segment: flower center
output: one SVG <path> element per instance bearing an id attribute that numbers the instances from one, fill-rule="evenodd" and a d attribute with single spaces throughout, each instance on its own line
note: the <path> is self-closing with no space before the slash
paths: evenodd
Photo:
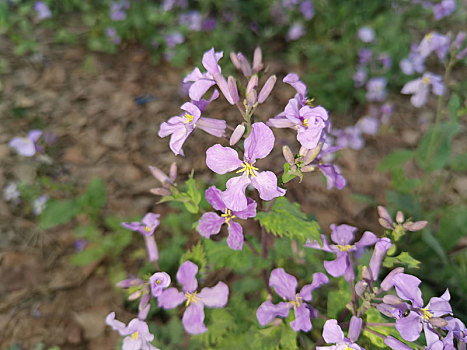
<path id="1" fill-rule="evenodd" d="M 185 113 L 185 115 L 183 117 L 184 120 L 185 118 L 184 123 L 185 124 L 192 122 L 194 117 L 188 113 Z"/>
<path id="2" fill-rule="evenodd" d="M 430 82 L 430 78 L 428 77 L 423 77 L 422 80 L 425 85 L 428 85 Z"/>
<path id="3" fill-rule="evenodd" d="M 433 33 L 434 32 L 429 32 L 431 33 L 426 34 L 425 38 L 430 42 L 432 41 Z"/>
<path id="4" fill-rule="evenodd" d="M 309 126 L 308 122 L 308 118 L 306 118 L 302 120 L 302 126 L 307 127 Z"/>
<path id="5" fill-rule="evenodd" d="M 150 227 L 146 225 L 144 228 L 144 229 L 146 232 L 150 232 L 151 231 L 151 227 Z"/>
<path id="6" fill-rule="evenodd" d="M 309 97 L 306 101 L 306 105 L 313 107 L 314 107 L 314 101 L 315 99 L 313 98 L 309 99 Z"/>
<path id="7" fill-rule="evenodd" d="M 353 349 L 347 346 L 342 350 L 353 350 Z"/>
<path id="8" fill-rule="evenodd" d="M 421 311 L 423 315 L 423 317 L 427 320 L 428 320 L 433 317 L 433 315 L 428 309 L 424 308 L 422 308 Z"/>
<path id="9" fill-rule="evenodd" d="M 336 245 L 336 246 L 340 251 L 345 252 L 350 250 L 355 247 L 353 246 L 355 245 Z"/>
<path id="10" fill-rule="evenodd" d="M 302 302 L 303 298 L 298 295 L 298 292 L 296 295 L 296 300 L 294 301 L 289 301 L 288 303 L 292 305 L 294 309 L 294 310 L 299 307 L 300 307 Z"/>
<path id="11" fill-rule="evenodd" d="M 186 305 L 187 306 L 189 306 L 191 302 L 196 303 L 201 299 L 195 295 L 198 293 L 196 292 L 192 293 L 185 293 L 185 297 L 187 298 Z"/>
<path id="12" fill-rule="evenodd" d="M 226 208 L 224 214 L 220 214 L 222 215 L 220 216 L 225 218 L 225 223 L 229 226 L 230 226 L 230 222 L 228 222 L 236 217 L 236 216 L 232 214 L 230 209 Z"/>
<path id="13" fill-rule="evenodd" d="M 242 169 L 239 170 L 235 173 L 241 173 L 246 171 L 247 175 L 248 176 L 253 175 L 251 176 L 256 177 L 256 175 L 254 172 L 254 170 L 258 171 L 258 168 L 254 167 L 251 163 L 245 162 L 243 162 L 242 165 Z"/>
<path id="14" fill-rule="evenodd" d="M 157 279 L 156 282 L 156 284 L 160 284 L 162 281 L 159 279 Z"/>
<path id="15" fill-rule="evenodd" d="M 137 339 L 138 337 L 138 332 L 137 331 L 133 333 L 131 337 L 132 342 L 133 341 Z"/>

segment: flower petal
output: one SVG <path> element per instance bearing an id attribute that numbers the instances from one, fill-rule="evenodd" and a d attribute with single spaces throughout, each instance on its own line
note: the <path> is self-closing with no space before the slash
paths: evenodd
<path id="1" fill-rule="evenodd" d="M 191 261 L 187 260 L 180 266 L 177 272 L 176 276 L 177 280 L 183 287 L 183 292 L 193 293 L 197 289 L 198 283 L 196 279 L 196 275 L 198 271 L 198 266 Z"/>
<path id="2" fill-rule="evenodd" d="M 280 196 L 285 196 L 286 190 L 279 187 L 278 188 L 276 175 L 270 171 L 265 171 L 263 172 L 256 172 L 256 177 L 251 177 L 251 183 L 258 191 L 261 199 L 268 201 Z"/>
<path id="3" fill-rule="evenodd" d="M 295 316 L 295 320 L 291 322 L 290 323 L 291 328 L 295 331 L 297 332 L 302 331 L 307 332 L 311 330 L 312 328 L 311 319 L 310 321 L 311 314 L 310 316 L 310 311 L 305 304 L 303 304 L 294 310 Z"/>
<path id="4" fill-rule="evenodd" d="M 171 278 L 170 277 L 167 273 L 163 272 L 159 272 L 152 275 L 149 280 L 151 288 L 152 295 L 157 298 L 158 297 L 162 294 L 163 290 L 169 286 L 171 282 Z"/>
<path id="5" fill-rule="evenodd" d="M 396 328 L 399 332 L 402 338 L 408 341 L 414 341 L 419 338 L 420 334 L 422 330 L 422 325 L 420 321 L 420 316 L 416 313 L 411 311 L 407 317 L 396 320 Z"/>
<path id="6" fill-rule="evenodd" d="M 422 281 L 414 276 L 403 273 L 399 273 L 393 277 L 393 281 L 396 291 L 397 295 L 402 299 L 411 301 L 414 307 L 418 307 L 419 308 L 423 307 L 422 293 L 418 287 Z"/>
<path id="7" fill-rule="evenodd" d="M 218 189 L 214 186 L 210 186 L 205 192 L 205 196 L 206 200 L 210 203 L 215 210 L 223 211 L 227 208 L 226 207 L 221 197 L 222 193 L 222 191 Z"/>
<path id="8" fill-rule="evenodd" d="M 231 221 L 229 227 L 228 225 L 228 229 L 229 235 L 227 239 L 227 243 L 230 248 L 234 250 L 242 250 L 244 239 L 242 227 L 241 225 L 235 222 Z"/>
<path id="9" fill-rule="evenodd" d="M 296 124 L 288 119 L 288 118 L 282 115 L 278 115 L 278 116 L 269 119 L 266 123 L 268 126 L 276 128 L 293 128 Z"/>
<path id="10" fill-rule="evenodd" d="M 272 304 L 271 301 L 266 301 L 259 306 L 256 313 L 257 319 L 260 325 L 264 326 L 271 322 L 276 316 L 283 317 L 287 317 L 289 313 L 290 304 L 285 302 L 281 302 L 276 305 Z"/>
<path id="11" fill-rule="evenodd" d="M 304 246 L 308 248 L 312 248 L 322 250 L 328 252 L 335 252 L 329 245 L 327 241 L 327 239 L 325 235 L 321 234 L 322 247 L 317 240 L 314 240 L 312 243 L 310 239 L 307 239 L 307 241 L 305 245 Z"/>
<path id="12" fill-rule="evenodd" d="M 106 316 L 105 323 L 111 327 L 112 327 L 113 330 L 118 331 L 120 335 L 126 335 L 127 333 L 125 332 L 126 326 L 124 323 L 115 319 L 115 312 L 111 312 Z"/>
<path id="13" fill-rule="evenodd" d="M 327 272 L 334 277 L 338 277 L 344 275 L 349 265 L 348 257 L 348 253 L 346 252 L 339 252 L 337 253 L 337 257 L 335 260 L 331 261 L 324 261 L 324 266 Z"/>
<path id="14" fill-rule="evenodd" d="M 29 157 L 34 155 L 36 151 L 35 147 L 34 142 L 27 138 L 18 137 L 14 137 L 9 143 L 9 146 L 17 151 L 17 153 L 23 156 Z"/>
<path id="15" fill-rule="evenodd" d="M 351 317 L 348 333 L 348 338 L 349 338 L 351 342 L 355 342 L 358 340 L 362 327 L 363 320 L 361 318 L 354 316 Z"/>
<path id="16" fill-rule="evenodd" d="M 161 293 L 157 299 L 158 300 L 158 304 L 160 308 L 169 309 L 175 308 L 186 300 L 184 293 L 179 292 L 176 288 L 172 287 L 165 290 Z"/>
<path id="17" fill-rule="evenodd" d="M 42 134 L 42 131 L 40 130 L 32 130 L 28 132 L 27 137 L 30 140 L 34 143 L 36 143 Z"/>
<path id="18" fill-rule="evenodd" d="M 342 330 L 335 319 L 330 319 L 325 322 L 322 335 L 326 343 L 339 343 L 344 341 L 344 335 Z"/>
<path id="19" fill-rule="evenodd" d="M 315 127 L 311 127 L 311 126 L 307 128 L 301 127 L 298 131 L 297 135 L 297 139 L 302 146 L 308 149 L 312 149 L 316 147 L 321 139 L 323 134 L 323 131 L 325 126 L 324 122 L 321 121 L 320 125 Z"/>
<path id="20" fill-rule="evenodd" d="M 247 198 L 247 208 L 243 210 L 239 211 L 233 211 L 232 214 L 241 219 L 242 219 L 246 220 L 248 218 L 257 216 L 256 215 L 256 210 L 257 204 L 252 198 L 248 197 Z"/>
<path id="21" fill-rule="evenodd" d="M 203 303 L 198 302 L 196 303 L 191 303 L 187 308 L 184 313 L 182 320 L 183 325 L 187 333 L 194 335 L 203 333 L 207 331 L 207 327 L 204 324 L 204 320 L 205 316 L 204 311 L 204 307 Z"/>
<path id="22" fill-rule="evenodd" d="M 307 301 L 311 301 L 312 299 L 312 291 L 313 291 L 321 286 L 321 285 L 326 284 L 329 282 L 329 278 L 323 273 L 319 272 L 318 273 L 314 273 L 313 276 L 312 283 L 307 285 L 303 286 L 299 294 L 299 296 L 303 298 L 303 300 Z"/>
<path id="23" fill-rule="evenodd" d="M 269 281 L 269 285 L 274 288 L 276 293 L 280 296 L 288 300 L 296 300 L 296 295 L 297 281 L 295 277 L 285 272 L 284 268 L 276 268 L 271 272 Z"/>
<path id="24" fill-rule="evenodd" d="M 245 210 L 248 204 L 245 194 L 245 189 L 251 182 L 249 178 L 245 172 L 242 176 L 235 177 L 228 180 L 226 184 L 227 189 L 223 192 L 221 197 L 227 207 L 228 208 L 234 211 L 238 211 Z"/>
<path id="25" fill-rule="evenodd" d="M 202 289 L 200 293 L 197 295 L 201 300 L 204 305 L 211 308 L 220 308 L 224 307 L 227 303 L 229 294 L 229 290 L 227 285 L 223 282 L 218 282 L 214 287 L 210 288 L 207 287 Z"/>
<path id="26" fill-rule="evenodd" d="M 274 135 L 271 129 L 264 123 L 260 122 L 261 123 L 254 123 L 252 126 L 252 130 L 250 134 L 246 139 L 244 143 L 245 155 L 245 160 L 254 163 L 256 159 L 261 159 L 267 156 L 273 149 L 275 140 Z"/>
<path id="27" fill-rule="evenodd" d="M 338 225 L 332 224 L 330 227 L 332 231 L 331 236 L 332 240 L 337 244 L 342 245 L 347 245 L 354 241 L 354 235 L 357 230 L 357 228 L 346 224 Z"/>
<path id="28" fill-rule="evenodd" d="M 182 150 L 183 145 L 190 135 L 192 133 L 193 129 L 189 130 L 184 126 L 183 127 L 175 130 L 170 139 L 169 144 L 169 145 L 171 149 L 174 153 L 176 155 L 180 155 L 184 156 L 183 148 Z"/>
<path id="29" fill-rule="evenodd" d="M 198 223 L 197 229 L 201 236 L 208 238 L 212 235 L 218 234 L 220 232 L 221 226 L 225 223 L 225 219 L 213 212 L 208 212 L 203 214 Z"/>
<path id="30" fill-rule="evenodd" d="M 225 135 L 226 124 L 227 125 L 225 120 L 216 119 L 210 118 L 202 117 L 196 122 L 196 126 L 200 129 L 212 135 L 217 137 L 221 137 Z"/>
<path id="31" fill-rule="evenodd" d="M 369 231 L 365 231 L 362 237 L 359 241 L 355 243 L 355 245 L 357 248 L 361 248 L 367 246 L 374 245 L 379 240 L 377 236 L 371 232 Z"/>
<path id="32" fill-rule="evenodd" d="M 212 86 L 216 84 L 214 80 L 202 78 L 196 81 L 190 86 L 189 91 L 189 96 L 191 100 L 198 101 L 202 99 L 202 98 L 205 94 Z"/>
<path id="33" fill-rule="evenodd" d="M 228 172 L 232 171 L 242 166 L 242 162 L 238 159 L 238 153 L 233 149 L 229 147 L 224 147 L 219 144 L 216 144 L 208 149 L 206 153 L 206 163 L 209 168 L 213 171 L 219 174 L 224 174 Z"/>

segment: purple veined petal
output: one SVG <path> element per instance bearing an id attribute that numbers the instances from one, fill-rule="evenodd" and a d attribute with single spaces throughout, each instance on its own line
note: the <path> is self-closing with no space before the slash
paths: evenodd
<path id="1" fill-rule="evenodd" d="M 292 86 L 297 92 L 301 97 L 305 97 L 307 92 L 307 90 L 306 85 L 302 82 L 300 80 L 298 75 L 294 73 L 290 73 L 283 78 L 283 82 L 288 84 Z"/>
<path id="2" fill-rule="evenodd" d="M 203 214 L 198 223 L 197 229 L 201 236 L 209 239 L 211 235 L 215 235 L 219 233 L 221 229 L 221 227 L 225 222 L 225 218 L 221 217 L 217 214 L 213 212 L 208 212 Z"/>
<path id="3" fill-rule="evenodd" d="M 211 288 L 205 287 L 201 291 L 197 296 L 201 299 L 201 301 L 206 307 L 213 308 L 221 308 L 226 306 L 228 300 L 229 292 L 228 286 L 223 282 L 218 282 L 215 286 Z"/>
<path id="4" fill-rule="evenodd" d="M 27 135 L 27 138 L 33 142 L 34 143 L 36 143 L 41 136 L 42 135 L 42 131 L 40 130 L 30 130 Z"/>
<path id="5" fill-rule="evenodd" d="M 182 150 L 183 145 L 188 138 L 192 132 L 194 130 L 188 131 L 187 129 L 184 125 L 183 127 L 176 130 L 175 131 L 172 135 L 170 139 L 169 145 L 171 149 L 174 153 L 176 155 L 180 155 L 184 156 L 183 148 Z"/>
<path id="6" fill-rule="evenodd" d="M 18 137 L 14 137 L 9 143 L 10 147 L 15 149 L 17 153 L 23 156 L 29 157 L 33 156 L 36 152 L 36 150 L 34 142 L 27 138 Z"/>
<path id="7" fill-rule="evenodd" d="M 300 118 L 300 111 L 299 113 L 300 108 L 298 99 L 293 98 L 291 99 L 290 99 L 284 110 L 284 116 L 291 122 L 295 125 L 297 125 L 302 126 L 302 122 Z"/>
<path id="8" fill-rule="evenodd" d="M 428 349 L 429 348 L 440 339 L 438 334 L 434 331 L 430 324 L 426 322 L 427 323 L 423 323 L 423 329 L 425 336 Z"/>
<path id="9" fill-rule="evenodd" d="M 362 327 L 363 320 L 361 318 L 354 316 L 351 317 L 348 333 L 348 337 L 352 343 L 357 341 L 359 337 Z"/>
<path id="10" fill-rule="evenodd" d="M 129 334 L 125 332 L 126 326 L 124 323 L 115 319 L 115 312 L 110 312 L 106 317 L 105 322 L 108 326 L 112 327 L 113 330 L 118 331 L 120 335 L 125 335 Z"/>
<path id="11" fill-rule="evenodd" d="M 269 285 L 274 288 L 275 292 L 280 296 L 288 300 L 296 300 L 296 295 L 297 281 L 295 277 L 285 272 L 284 268 L 276 268 L 271 272 L 269 281 Z"/>
<path id="12" fill-rule="evenodd" d="M 159 257 L 157 244 L 156 243 L 154 235 L 150 235 L 150 236 L 145 235 L 143 236 L 144 238 L 146 247 L 149 261 L 157 261 Z"/>
<path id="13" fill-rule="evenodd" d="M 121 226 L 132 231 L 139 231 L 141 227 L 142 226 L 140 222 L 123 222 L 122 221 Z"/>
<path id="14" fill-rule="evenodd" d="M 328 252 L 336 252 L 337 250 L 329 246 L 327 239 L 325 235 L 321 234 L 322 247 L 315 239 L 312 243 L 310 239 L 307 239 L 307 241 L 305 245 L 304 246 L 308 248 L 312 248 L 322 250 Z"/>
<path id="15" fill-rule="evenodd" d="M 355 274 L 353 264 L 351 263 L 349 258 L 347 258 L 348 265 L 345 271 L 343 276 L 346 281 L 350 282 L 354 280 L 355 280 Z"/>
<path id="16" fill-rule="evenodd" d="M 331 189 L 335 187 L 340 190 L 346 186 L 347 182 L 345 178 L 341 173 L 340 169 L 337 165 L 331 164 L 321 164 L 323 165 L 318 165 L 319 168 L 326 178 L 327 184 L 327 190 Z"/>
<path id="17" fill-rule="evenodd" d="M 190 102 L 185 102 L 180 108 L 185 111 L 189 114 L 193 116 L 193 121 L 201 116 L 201 112 L 197 106 Z"/>
<path id="18" fill-rule="evenodd" d="M 179 128 L 184 128 L 183 119 L 178 116 L 174 116 L 176 117 L 171 117 L 167 122 L 163 122 L 160 126 L 159 133 L 158 131 L 158 136 L 162 138 L 166 137 L 172 134 L 177 130 L 181 129 Z"/>
<path id="19" fill-rule="evenodd" d="M 421 282 L 417 277 L 403 273 L 398 273 L 393 278 L 393 282 L 398 296 L 403 299 L 411 301 L 414 307 L 422 308 L 423 306 L 422 293 L 418 287 Z"/>
<path id="20" fill-rule="evenodd" d="M 372 245 L 379 241 L 378 237 L 373 233 L 369 231 L 365 231 L 362 237 L 359 241 L 355 243 L 356 248 L 360 248 Z"/>
<path id="21" fill-rule="evenodd" d="M 318 144 L 322 137 L 325 125 L 323 121 L 320 121 L 320 125 L 317 127 L 310 127 L 306 128 L 304 127 L 300 127 L 297 134 L 297 139 L 303 147 L 310 149 L 315 148 Z"/>
<path id="22" fill-rule="evenodd" d="M 189 305 L 185 311 L 182 320 L 183 326 L 187 333 L 194 335 L 203 333 L 207 331 L 207 327 L 204 324 L 204 318 L 205 316 L 204 311 L 204 307 L 203 303 L 199 302 L 194 302 Z"/>
<path id="23" fill-rule="evenodd" d="M 311 330 L 312 328 L 310 311 L 305 304 L 301 304 L 299 307 L 294 310 L 295 316 L 295 320 L 290 322 L 290 325 L 293 330 L 297 332 L 302 331 L 307 332 Z"/>
<path id="24" fill-rule="evenodd" d="M 304 299 L 303 300 L 307 301 L 311 301 L 312 299 L 312 291 L 313 291 L 321 286 L 321 285 L 326 284 L 329 282 L 329 278 L 323 273 L 319 272 L 313 274 L 313 278 L 312 283 L 304 286 L 302 288 L 300 291 L 299 296 Z"/>
<path id="25" fill-rule="evenodd" d="M 234 250 L 242 250 L 244 239 L 242 227 L 241 225 L 233 221 L 231 221 L 229 227 L 228 225 L 228 229 L 229 235 L 227 239 L 227 243 L 230 248 Z"/>
<path id="26" fill-rule="evenodd" d="M 238 157 L 238 153 L 233 149 L 229 147 L 224 147 L 219 144 L 216 144 L 208 149 L 206 152 L 206 163 L 209 168 L 213 171 L 219 174 L 224 174 L 228 172 L 232 171 L 242 166 L 242 163 Z"/>
<path id="27" fill-rule="evenodd" d="M 145 320 L 150 310 L 151 305 L 149 303 L 145 303 L 145 305 L 146 306 L 142 307 L 142 302 L 144 297 L 149 296 L 147 293 L 143 298 L 141 298 L 139 310 L 138 315 L 138 319 L 143 320 Z"/>
<path id="28" fill-rule="evenodd" d="M 210 103 L 219 97 L 219 91 L 216 89 L 215 88 L 211 96 L 208 100 L 203 99 L 199 100 L 192 100 L 191 102 L 195 105 L 200 109 L 201 113 L 205 110 Z"/>
<path id="29" fill-rule="evenodd" d="M 213 80 L 209 79 L 199 79 L 192 84 L 189 89 L 189 96 L 191 100 L 198 101 L 202 99 L 202 98 L 209 89 L 217 83 Z"/>
<path id="30" fill-rule="evenodd" d="M 215 210 L 223 211 L 227 208 L 226 207 L 221 197 L 222 193 L 222 191 L 218 189 L 214 186 L 210 186 L 205 192 L 205 197 L 208 202 Z"/>
<path id="31" fill-rule="evenodd" d="M 261 199 L 268 201 L 280 196 L 285 196 L 286 190 L 279 187 L 278 188 L 276 175 L 270 171 L 265 171 L 263 172 L 257 172 L 255 177 L 250 178 L 252 184 L 258 191 Z"/>
<path id="32" fill-rule="evenodd" d="M 409 341 L 414 341 L 418 339 L 422 330 L 422 325 L 420 321 L 420 316 L 416 313 L 411 311 L 408 316 L 400 319 L 396 319 L 396 328 L 400 334 L 403 339 Z"/>
<path id="33" fill-rule="evenodd" d="M 245 189 L 251 182 L 245 171 L 243 175 L 229 179 L 226 184 L 227 189 L 223 192 L 221 197 L 227 207 L 233 211 L 241 211 L 247 208 L 248 203 L 245 194 Z"/>
<path id="34" fill-rule="evenodd" d="M 428 98 L 429 90 L 427 85 L 426 87 L 423 83 L 424 86 L 412 96 L 410 100 L 413 106 L 417 107 L 418 108 L 426 104 L 426 102 Z"/>
<path id="35" fill-rule="evenodd" d="M 402 94 L 413 94 L 420 90 L 420 84 L 421 86 L 422 82 L 421 78 L 418 79 L 410 81 L 404 85 L 401 91 Z"/>
<path id="36" fill-rule="evenodd" d="M 440 317 L 449 314 L 453 315 L 452 314 L 452 309 L 449 302 L 450 298 L 450 294 L 448 289 L 446 289 L 446 290 L 441 297 L 432 297 L 426 307 L 434 317 Z"/>
<path id="37" fill-rule="evenodd" d="M 339 225 L 332 224 L 330 227 L 332 231 L 331 235 L 331 239 L 337 244 L 342 245 L 348 245 L 353 242 L 355 233 L 357 230 L 357 228 L 349 225 L 343 224 Z"/>
<path id="38" fill-rule="evenodd" d="M 342 330 L 335 319 L 330 319 L 325 322 L 322 335 L 326 343 L 340 343 L 344 341 L 344 335 Z"/>
<path id="39" fill-rule="evenodd" d="M 214 136 L 219 137 L 223 137 L 225 134 L 225 130 L 227 125 L 225 120 L 216 119 L 203 117 L 200 117 L 196 123 L 196 127 Z"/>
<path id="40" fill-rule="evenodd" d="M 281 302 L 276 305 L 272 304 L 270 301 L 266 301 L 259 306 L 256 313 L 257 319 L 260 325 L 264 326 L 271 322 L 275 317 L 287 317 L 289 313 L 290 308 L 291 308 L 290 304 L 285 302 Z"/>
<path id="41" fill-rule="evenodd" d="M 163 290 L 169 286 L 171 282 L 171 278 L 170 277 L 167 273 L 163 272 L 159 272 L 152 275 L 149 280 L 151 288 L 152 295 L 157 298 L 158 297 L 162 294 Z"/>
<path id="42" fill-rule="evenodd" d="M 296 124 L 283 115 L 279 115 L 277 116 L 269 119 L 266 123 L 269 127 L 278 128 L 294 128 Z"/>
<path id="43" fill-rule="evenodd" d="M 176 288 L 172 287 L 165 290 L 157 297 L 159 307 L 166 309 L 171 309 L 176 307 L 182 303 L 187 299 L 184 293 L 178 291 Z"/>
<path id="44" fill-rule="evenodd" d="M 315 119 L 319 119 L 325 121 L 329 118 L 327 110 L 321 106 L 313 107 L 305 106 L 300 109 L 300 115 L 301 115 L 305 118 Z"/>
<path id="45" fill-rule="evenodd" d="M 214 74 L 219 73 L 220 73 L 220 68 L 218 64 L 218 62 L 223 56 L 223 52 L 215 52 L 214 48 L 211 48 L 211 49 L 205 52 L 202 59 L 202 63 L 205 68 L 210 74 L 214 76 Z"/>
<path id="46" fill-rule="evenodd" d="M 201 72 L 199 68 L 195 67 L 192 72 L 188 73 L 185 77 L 182 82 L 185 83 L 191 82 L 195 82 L 205 77 L 205 75 Z"/>
<path id="47" fill-rule="evenodd" d="M 160 215 L 158 214 L 151 213 L 147 213 L 143 218 L 142 220 L 142 224 L 149 228 L 149 231 L 147 230 L 146 229 L 144 235 L 152 235 L 157 227 L 158 227 L 160 223 L 159 219 Z"/>
<path id="48" fill-rule="evenodd" d="M 393 350 L 411 350 L 413 349 L 402 342 L 395 338 L 391 336 L 387 336 L 384 340 L 384 343 L 388 346 Z"/>
<path id="49" fill-rule="evenodd" d="M 262 123 L 254 123 L 252 126 L 252 130 L 250 134 L 246 139 L 244 143 L 245 153 L 245 160 L 254 163 L 257 159 L 261 159 L 266 157 L 273 149 L 275 140 L 274 135 L 271 129 L 265 124 L 261 122 Z"/>
<path id="50" fill-rule="evenodd" d="M 337 257 L 335 260 L 331 261 L 324 261 L 324 266 L 327 272 L 334 277 L 336 277 L 343 276 L 348 268 L 350 264 L 349 263 L 348 253 L 346 252 L 339 252 L 337 253 Z"/>
<path id="51" fill-rule="evenodd" d="M 381 267 L 382 262 L 387 252 L 392 246 L 391 240 L 385 237 L 383 237 L 375 244 L 375 248 L 370 261 L 369 266 L 371 273 L 371 278 L 374 282 L 378 279 L 378 275 Z"/>
<path id="52" fill-rule="evenodd" d="M 254 217 L 256 216 L 256 212 L 257 204 L 252 198 L 248 197 L 247 198 L 247 208 L 243 210 L 239 211 L 233 211 L 232 214 L 241 219 L 242 219 L 246 220 L 247 218 Z"/>
<path id="53" fill-rule="evenodd" d="M 380 287 L 383 291 L 387 291 L 393 287 L 394 285 L 394 278 L 397 274 L 405 272 L 403 267 L 398 267 L 394 269 L 383 279 L 383 280 L 380 285 Z"/>
<path id="54" fill-rule="evenodd" d="M 187 260 L 180 266 L 177 272 L 176 277 L 178 282 L 184 287 L 182 288 L 184 292 L 192 293 L 197 290 L 198 283 L 196 279 L 196 275 L 198 271 L 198 266 L 191 261 Z"/>
<path id="55" fill-rule="evenodd" d="M 215 74 L 214 75 L 214 79 L 220 90 L 229 103 L 233 105 L 235 104 L 234 99 L 230 94 L 228 83 L 224 77 L 220 72 Z"/>

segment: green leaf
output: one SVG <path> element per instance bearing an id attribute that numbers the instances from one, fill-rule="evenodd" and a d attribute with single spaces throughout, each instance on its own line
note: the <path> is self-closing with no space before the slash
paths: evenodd
<path id="1" fill-rule="evenodd" d="M 316 240 L 321 243 L 319 227 L 318 223 L 314 220 L 309 219 L 307 215 L 300 210 L 300 205 L 296 203 L 290 203 L 285 197 L 280 197 L 276 199 L 269 212 L 258 212 L 256 218 L 265 229 L 275 235 L 281 237 L 285 236 L 292 239 L 296 239 L 303 243 L 305 243 L 307 239 Z"/>
<path id="2" fill-rule="evenodd" d="M 105 246 L 101 245 L 97 245 L 88 248 L 80 252 L 75 254 L 71 257 L 70 262 L 74 265 L 78 266 L 82 266 L 87 265 L 101 258 L 107 254 L 107 250 Z"/>
<path id="3" fill-rule="evenodd" d="M 99 178 L 93 178 L 87 187 L 85 194 L 82 197 L 82 204 L 86 207 L 98 210 L 103 208 L 106 202 L 106 189 L 105 184 L 103 180 Z"/>
<path id="4" fill-rule="evenodd" d="M 449 163 L 449 165 L 453 170 L 458 171 L 467 171 L 467 153 L 463 153 L 458 155 L 457 155 L 450 158 Z"/>
<path id="5" fill-rule="evenodd" d="M 451 120 L 453 122 L 458 122 L 458 118 L 459 120 L 457 113 L 461 106 L 461 102 L 459 97 L 457 94 L 453 93 L 449 101 L 448 106 L 449 111 Z"/>
<path id="6" fill-rule="evenodd" d="M 331 291 L 328 295 L 327 306 L 327 315 L 331 318 L 337 318 L 341 312 L 345 309 L 347 304 L 351 301 L 351 292 L 349 286 L 344 279 L 339 279 L 339 289 Z"/>
<path id="7" fill-rule="evenodd" d="M 443 211 L 443 215 L 440 222 L 438 230 L 436 235 L 440 243 L 444 248 L 447 252 L 451 249 L 456 246 L 457 242 L 465 235 L 465 229 L 467 226 L 467 206 L 450 207 Z"/>
<path id="8" fill-rule="evenodd" d="M 80 226 L 76 227 L 73 231 L 74 236 L 77 238 L 81 239 L 85 239 L 89 241 L 94 242 L 98 241 L 101 237 L 101 231 L 96 226 L 92 225 L 88 225 L 86 226 Z"/>
<path id="9" fill-rule="evenodd" d="M 282 176 L 282 182 L 285 183 L 286 183 L 298 176 L 300 177 L 300 181 L 302 180 L 303 176 L 301 172 L 297 170 L 292 170 L 290 169 L 290 165 L 289 163 L 285 163 L 284 166 L 284 172 Z"/>
<path id="10" fill-rule="evenodd" d="M 420 142 L 415 154 L 415 158 L 419 167 L 424 170 L 430 172 L 444 168 L 449 158 L 451 150 L 451 141 L 458 132 L 460 128 L 458 123 L 450 122 L 452 123 L 441 123 L 437 126 L 435 125 L 428 129 L 428 130 Z"/>
<path id="11" fill-rule="evenodd" d="M 197 206 L 200 202 L 202 197 L 200 192 L 197 188 L 195 179 L 193 178 L 193 174 L 191 174 L 190 177 L 185 183 L 187 187 L 187 192 L 192 201 Z"/>
<path id="12" fill-rule="evenodd" d="M 207 327 L 208 331 L 204 333 L 197 336 L 201 342 L 207 345 L 214 345 L 220 341 L 229 333 L 236 329 L 236 321 L 230 313 L 225 309 L 212 309 L 210 316 L 210 321 Z"/>
<path id="13" fill-rule="evenodd" d="M 377 166 L 377 170 L 382 172 L 390 170 L 396 168 L 400 168 L 403 164 L 411 159 L 413 155 L 413 151 L 405 149 L 401 149 L 393 152 L 388 155 L 379 162 Z"/>
<path id="14" fill-rule="evenodd" d="M 79 201 L 74 199 L 60 201 L 52 200 L 47 201 L 46 207 L 41 214 L 39 220 L 39 225 L 41 229 L 48 229 L 59 225 L 68 223 L 75 216 L 79 213 L 81 209 L 81 205 Z"/>
<path id="15" fill-rule="evenodd" d="M 184 262 L 188 260 L 189 260 L 197 265 L 198 265 L 199 269 L 200 272 L 204 270 L 205 269 L 208 262 L 206 256 L 204 249 L 204 248 L 201 241 L 199 241 L 196 245 L 192 246 L 192 248 L 182 255 L 180 259 L 180 265 Z"/>
<path id="16" fill-rule="evenodd" d="M 422 234 L 423 241 L 436 253 L 443 263 L 447 265 L 449 262 L 447 258 L 446 254 L 443 248 L 437 238 L 435 237 L 430 229 L 425 229 Z"/>
<path id="17" fill-rule="evenodd" d="M 383 266 L 390 268 L 397 264 L 399 265 L 403 265 L 409 268 L 418 268 L 421 262 L 417 260 L 410 256 L 410 254 L 406 252 L 401 252 L 399 255 L 394 257 L 386 256 L 383 262 Z"/>

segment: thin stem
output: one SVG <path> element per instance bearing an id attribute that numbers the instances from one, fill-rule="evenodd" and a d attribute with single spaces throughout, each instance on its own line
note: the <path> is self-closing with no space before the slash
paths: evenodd
<path id="1" fill-rule="evenodd" d="M 391 327 L 395 327 L 395 323 L 381 323 L 375 322 L 377 323 L 366 323 L 367 326 L 378 326 Z"/>
<path id="2" fill-rule="evenodd" d="M 365 326 L 364 330 L 377 336 L 383 339 L 387 338 L 382 334 L 378 332 L 372 330 L 366 327 Z"/>
<path id="3" fill-rule="evenodd" d="M 352 299 L 352 309 L 353 315 L 357 315 L 357 297 L 356 295 L 353 281 L 349 281 L 350 289 L 351 287 Z"/>
<path id="4" fill-rule="evenodd" d="M 253 245 L 250 241 L 246 240 L 245 241 L 247 245 L 255 255 L 260 256 L 260 253 L 258 251 Z"/>

